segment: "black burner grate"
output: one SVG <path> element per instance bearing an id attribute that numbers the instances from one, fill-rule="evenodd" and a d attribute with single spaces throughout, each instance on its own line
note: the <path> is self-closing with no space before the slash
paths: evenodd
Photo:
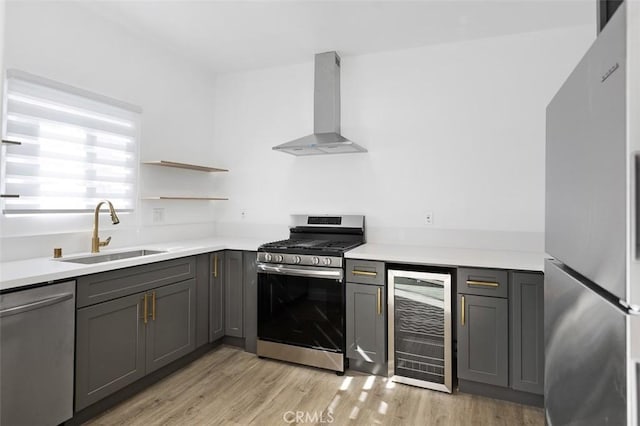
<path id="1" fill-rule="evenodd" d="M 288 239 L 267 243 L 261 246 L 264 249 L 306 249 L 340 251 L 344 251 L 359 245 L 359 242 L 349 241 L 334 241 L 330 240 L 304 239 Z"/>

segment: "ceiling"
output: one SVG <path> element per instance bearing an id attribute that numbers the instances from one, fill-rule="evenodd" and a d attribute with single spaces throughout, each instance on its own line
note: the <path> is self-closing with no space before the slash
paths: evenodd
<path id="1" fill-rule="evenodd" d="M 311 61 L 313 53 L 335 50 L 346 56 L 550 29 L 583 25 L 593 25 L 595 34 L 595 0 L 518 0 L 486 1 L 482 0 L 412 1 L 251 1 L 180 0 L 110 1 L 80 2 L 82 6 L 172 50 L 188 60 L 199 64 L 215 72 L 222 72 L 269 67 Z"/>

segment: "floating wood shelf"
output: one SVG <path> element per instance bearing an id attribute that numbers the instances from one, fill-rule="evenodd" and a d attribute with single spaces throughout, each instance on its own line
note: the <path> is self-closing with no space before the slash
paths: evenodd
<path id="1" fill-rule="evenodd" d="M 182 163 L 163 160 L 156 161 L 149 161 L 143 162 L 143 164 L 160 166 L 178 168 L 198 171 L 207 172 L 228 172 L 228 169 L 217 168 L 205 166 Z"/>
<path id="2" fill-rule="evenodd" d="M 188 200 L 211 201 L 219 201 L 228 200 L 228 198 L 216 197 L 192 197 L 170 196 L 156 196 L 154 197 L 143 197 L 142 200 Z"/>

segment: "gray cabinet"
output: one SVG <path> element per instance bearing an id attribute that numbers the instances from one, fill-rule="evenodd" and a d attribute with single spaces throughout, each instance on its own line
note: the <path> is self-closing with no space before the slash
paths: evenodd
<path id="1" fill-rule="evenodd" d="M 355 259 L 346 259 L 345 327 L 346 353 L 350 368 L 370 374 L 382 375 L 387 376 L 387 297 L 385 289 L 385 263 L 380 261 L 371 261 Z"/>
<path id="2" fill-rule="evenodd" d="M 225 334 L 225 291 L 224 272 L 225 256 L 223 251 L 210 253 L 211 271 L 210 277 L 209 298 L 209 341 L 212 342 L 222 338 Z"/>
<path id="3" fill-rule="evenodd" d="M 225 309 L 224 325 L 225 329 L 225 335 L 241 338 L 244 337 L 243 321 L 244 317 L 243 300 L 243 253 L 240 251 L 226 251 L 224 259 L 224 275 Z"/>
<path id="4" fill-rule="evenodd" d="M 244 338 L 245 350 L 255 353 L 257 341 L 257 256 L 256 252 L 231 251 L 227 250 L 211 253 L 211 272 L 209 294 L 209 341 L 213 342 L 225 336 Z"/>
<path id="5" fill-rule="evenodd" d="M 196 320 L 195 310 L 196 298 L 196 281 L 193 279 L 162 287 L 151 292 L 151 320 L 147 323 L 146 344 L 146 370 L 147 374 L 189 353 L 195 349 L 196 332 L 195 328 Z"/>
<path id="6" fill-rule="evenodd" d="M 346 286 L 346 338 L 347 358 L 372 363 L 386 363 L 386 296 L 383 285 L 373 285 L 353 283 L 349 282 Z"/>
<path id="7" fill-rule="evenodd" d="M 210 276 L 210 255 L 207 253 L 196 256 L 196 343 L 196 347 L 200 347 L 209 342 L 209 325 L 210 321 L 209 306 L 210 302 L 209 298 Z"/>
<path id="8" fill-rule="evenodd" d="M 458 294 L 458 301 L 458 378 L 505 387 L 509 385 L 509 370 L 508 299 L 464 294 Z"/>
<path id="9" fill-rule="evenodd" d="M 76 350 L 75 411 L 79 411 L 152 372 L 194 350 L 196 346 L 196 297 L 195 258 L 191 257 L 92 275 L 78 279 L 78 307 L 76 314 Z M 80 287 L 83 283 L 89 287 L 80 292 Z M 143 290 L 132 294 L 133 289 Z"/>
<path id="10" fill-rule="evenodd" d="M 142 318 L 144 299 L 143 294 L 135 294 L 80 309 L 77 312 L 76 347 L 75 410 L 78 411 L 145 376 L 145 325 Z"/>
<path id="11" fill-rule="evenodd" d="M 257 351 L 257 252 L 243 252 L 243 285 L 244 295 L 243 318 L 245 345 L 245 351 L 253 353 Z"/>
<path id="12" fill-rule="evenodd" d="M 544 282 L 543 275 L 539 273 L 512 272 L 510 278 L 511 354 L 511 385 L 512 389 L 543 395 L 544 362 L 544 312 L 543 307 L 544 295 L 543 286 Z"/>
<path id="13" fill-rule="evenodd" d="M 542 405 L 544 361 L 543 273 L 525 272 L 479 268 L 458 268 L 457 333 L 457 349 L 459 388 L 463 392 L 470 392 L 532 405 Z"/>

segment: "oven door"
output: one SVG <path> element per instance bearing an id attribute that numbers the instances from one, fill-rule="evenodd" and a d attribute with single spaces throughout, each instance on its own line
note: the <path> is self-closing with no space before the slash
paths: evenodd
<path id="1" fill-rule="evenodd" d="M 275 265 L 258 263 L 258 336 L 261 340 L 335 352 L 343 353 L 345 346 L 345 289 L 343 283 L 344 273 L 342 269 L 332 268 L 317 268 L 301 266 Z"/>

